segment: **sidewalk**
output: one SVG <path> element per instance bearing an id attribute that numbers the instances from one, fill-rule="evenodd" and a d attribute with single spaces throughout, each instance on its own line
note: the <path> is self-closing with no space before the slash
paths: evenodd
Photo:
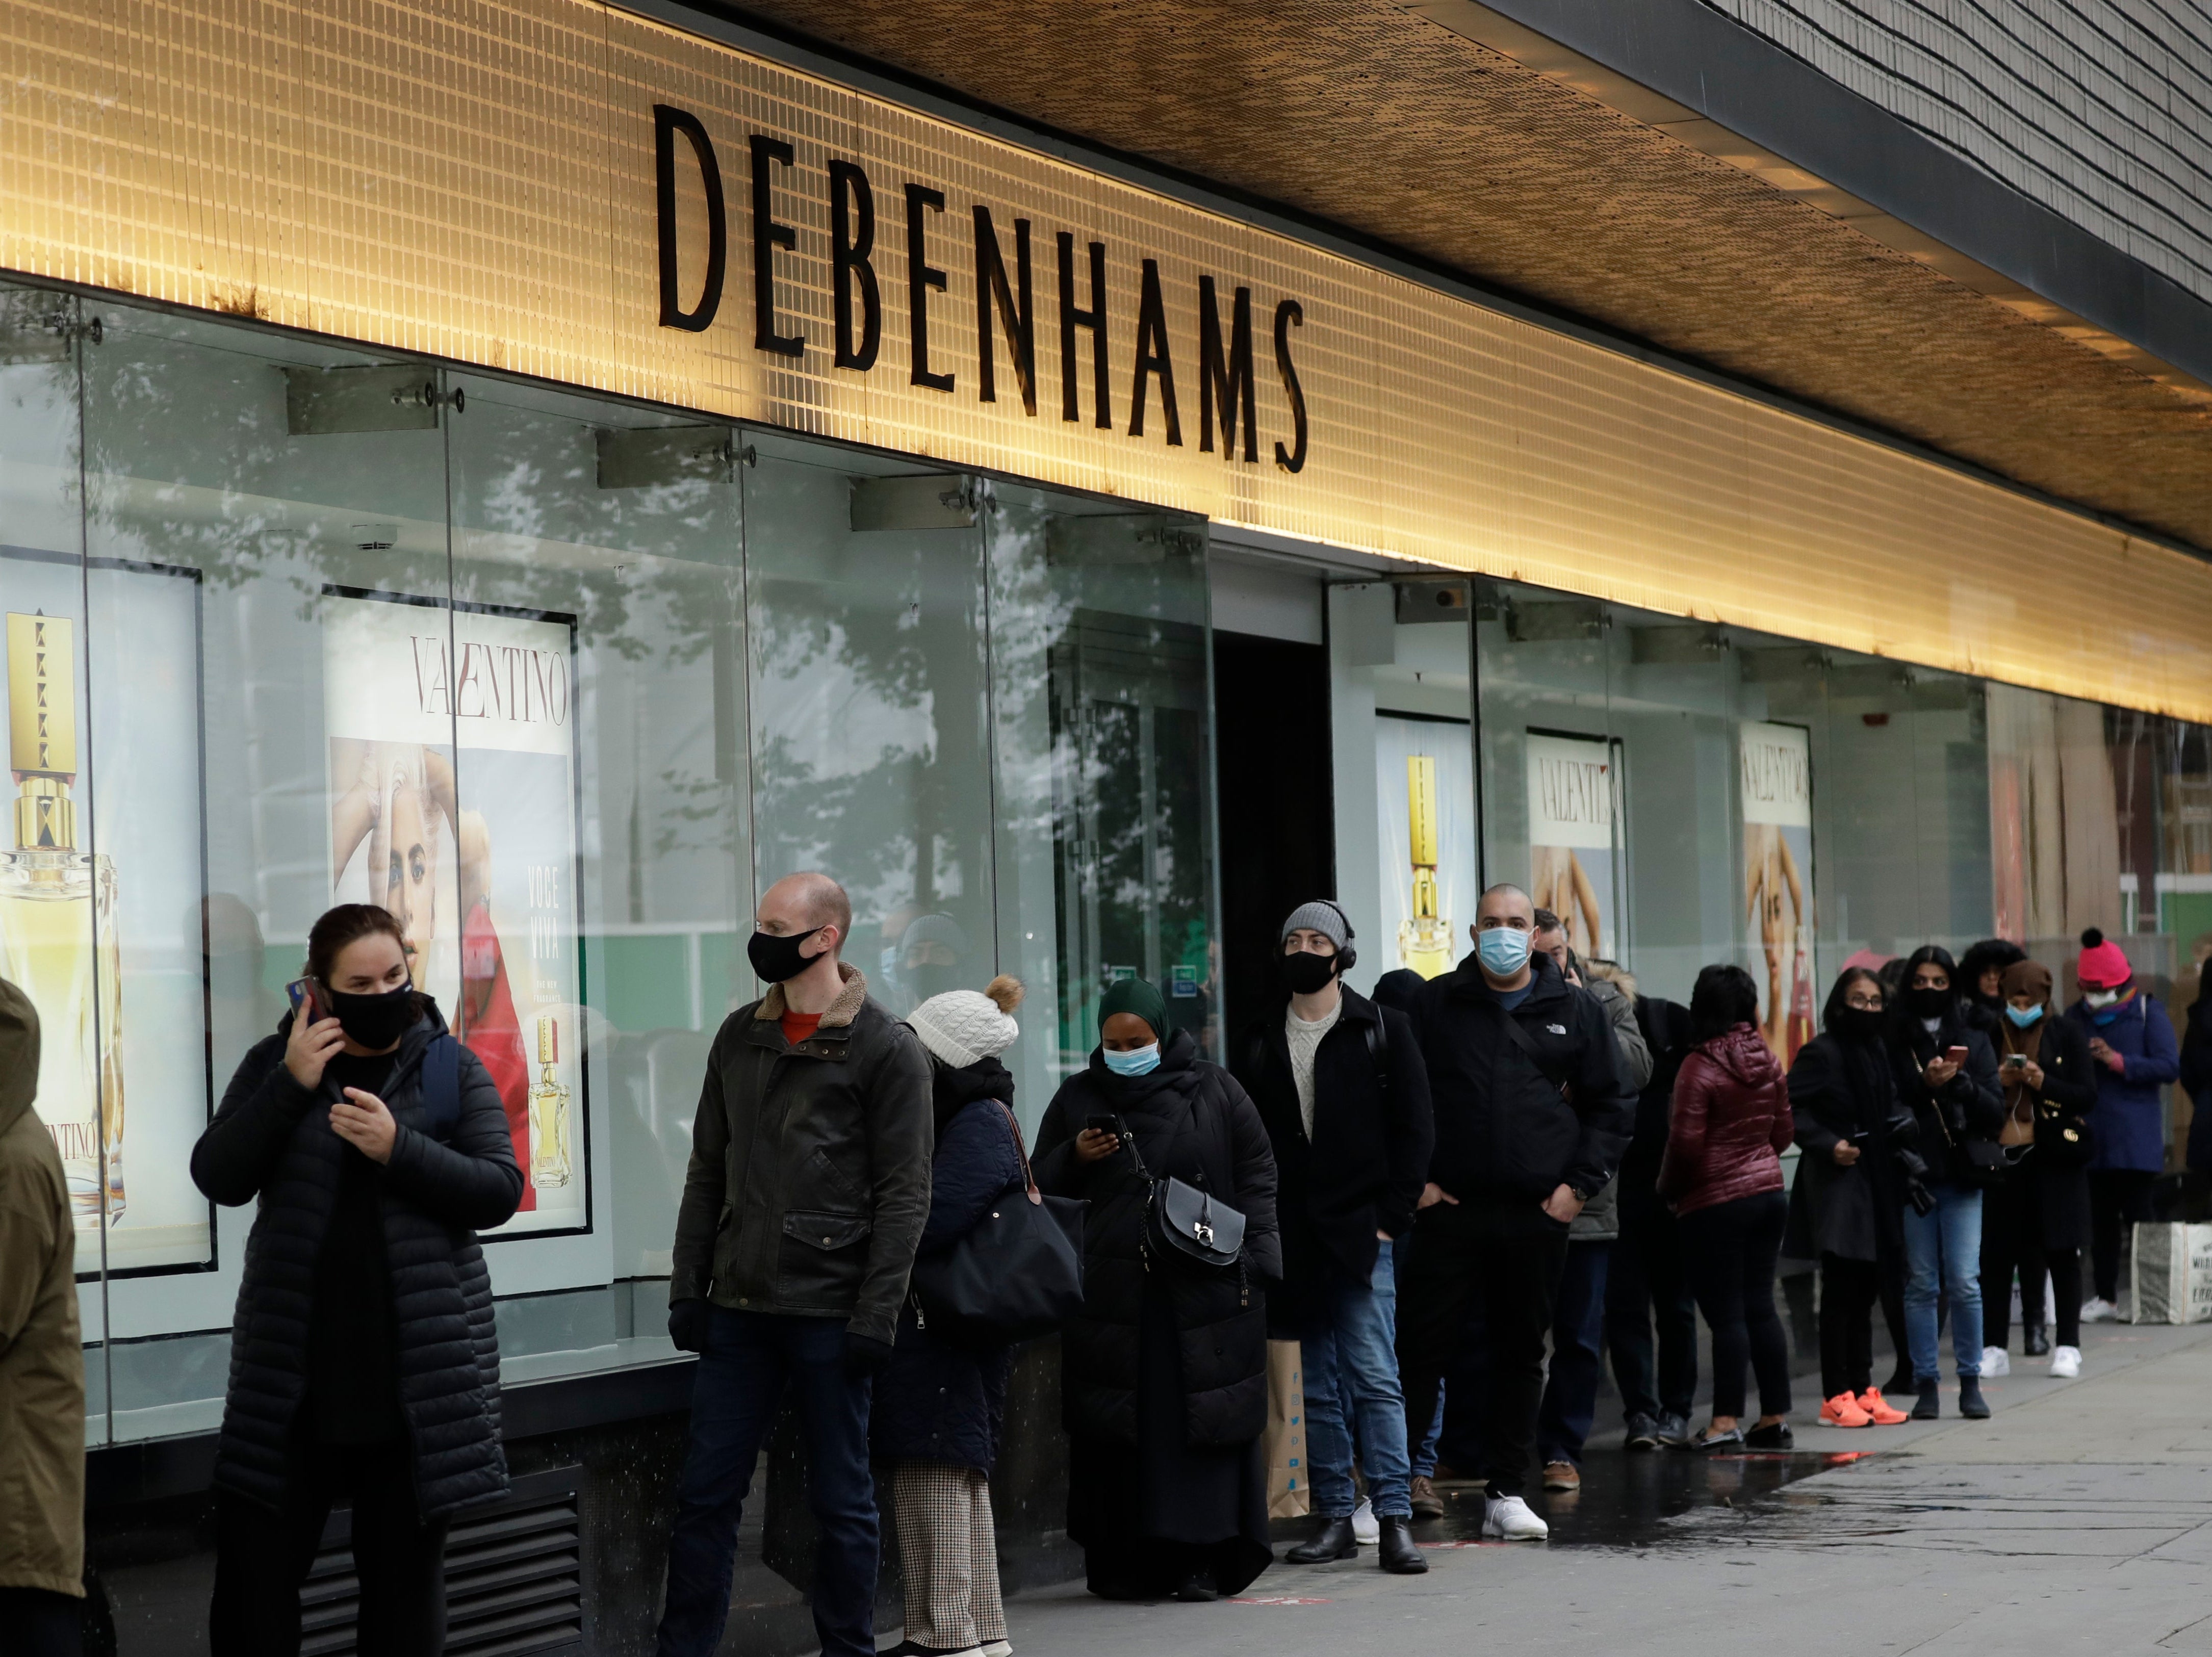
<path id="1" fill-rule="evenodd" d="M 1841 1653 L 1904 1654 L 1936 1640 L 1954 1653 L 2212 1653 L 2212 1328 L 2100 1326 L 2085 1331 L 2085 1378 L 2053 1382 L 2030 1362 L 1985 1387 L 1996 1415 L 1985 1423 L 1960 1421 L 1948 1386 L 1943 1421 L 1885 1429 L 1799 1428 L 1796 1455 L 1714 1460 L 1595 1454 L 1579 1497 L 1548 1502 L 1556 1539 L 1549 1545 L 1472 1544 L 1455 1520 L 1425 1527 L 1432 1570 L 1421 1579 L 1386 1578 L 1371 1558 L 1322 1567 L 1274 1566 L 1237 1601 L 1202 1606 L 1107 1605 L 1073 1584 L 1016 1598 L 1008 1611 L 1020 1657 L 1091 1657 L 1098 1652 L 1170 1651 L 1201 1657 L 1307 1652 L 1380 1657 L 1495 1647 L 1523 1653 Z"/>

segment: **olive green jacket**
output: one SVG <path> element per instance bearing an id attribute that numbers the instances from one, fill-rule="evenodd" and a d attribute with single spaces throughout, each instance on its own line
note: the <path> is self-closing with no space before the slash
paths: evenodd
<path id="1" fill-rule="evenodd" d="M 51 1135 L 33 1108 L 40 1059 L 39 1017 L 26 996 L 14 985 L 0 980 L 0 1587 L 27 1587 L 73 1596 L 82 1594 L 84 1475 L 84 1375 L 74 1271 L 74 1224 L 61 1162 Z"/>

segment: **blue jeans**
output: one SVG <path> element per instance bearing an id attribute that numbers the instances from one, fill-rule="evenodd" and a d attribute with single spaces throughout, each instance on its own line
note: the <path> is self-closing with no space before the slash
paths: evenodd
<path id="1" fill-rule="evenodd" d="M 1596 1395 L 1603 1371 L 1602 1350 L 1608 1269 L 1614 1247 L 1612 1240 L 1571 1241 L 1555 1299 L 1549 1372 L 1540 1407 L 1537 1428 L 1538 1460 L 1544 1463 L 1562 1460 L 1578 1466 L 1596 1409 Z"/>
<path id="2" fill-rule="evenodd" d="M 1904 1215 L 1906 1274 L 1905 1310 L 1907 1338 L 1917 1383 L 1926 1386 L 1940 1377 L 1938 1289 L 1948 1302 L 1957 1372 L 1961 1379 L 1980 1375 L 1984 1326 L 1979 1282 L 1983 1193 L 1947 1182 L 1928 1185 L 1936 1206 L 1924 1217 L 1907 1207 Z"/>
<path id="3" fill-rule="evenodd" d="M 1298 1329 L 1305 1390 L 1306 1446 L 1316 1511 L 1326 1519 L 1350 1516 L 1358 1503 L 1352 1479 L 1353 1445 L 1340 1390 L 1349 1395 L 1372 1508 L 1377 1515 L 1410 1516 L 1411 1506 L 1405 1408 L 1395 1353 L 1395 1281 L 1392 1243 L 1382 1241 L 1370 1280 L 1366 1285 L 1332 1283 L 1321 1291 L 1325 1309 Z"/>
<path id="4" fill-rule="evenodd" d="M 707 1340 L 695 1380 L 689 1442 L 670 1544 L 666 1600 L 656 1647 L 657 1657 L 708 1657 L 720 1645 L 730 1597 L 738 1524 L 755 1465 L 787 1393 L 796 1404 L 808 1459 L 811 1504 L 821 1533 L 811 1602 L 824 1657 L 874 1657 L 873 1614 L 879 1552 L 878 1518 L 868 1455 L 871 1382 L 848 1375 L 844 1365 L 845 1324 L 841 1319 L 775 1315 L 712 1307 Z"/>

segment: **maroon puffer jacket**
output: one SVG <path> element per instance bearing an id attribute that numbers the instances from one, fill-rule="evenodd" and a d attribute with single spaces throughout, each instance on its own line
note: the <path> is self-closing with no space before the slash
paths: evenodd
<path id="1" fill-rule="evenodd" d="M 1769 1191 L 1780 1191 L 1784 1184 L 1778 1154 L 1793 1142 L 1793 1119 L 1783 1071 L 1756 1029 L 1747 1023 L 1700 1044 L 1684 1059 L 1673 1093 L 1669 1131 L 1656 1189 L 1679 1215 Z"/>

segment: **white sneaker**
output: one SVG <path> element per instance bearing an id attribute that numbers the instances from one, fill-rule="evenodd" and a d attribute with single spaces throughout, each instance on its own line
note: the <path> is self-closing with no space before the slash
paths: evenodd
<path id="1" fill-rule="evenodd" d="M 2008 1352 L 2006 1348 L 1991 1345 L 1984 1347 L 1982 1356 L 1980 1375 L 1983 1379 L 2007 1376 L 2010 1374 Z"/>
<path id="2" fill-rule="evenodd" d="M 1508 1541 L 1547 1539 L 1548 1524 L 1529 1508 L 1523 1499 L 1516 1495 L 1486 1499 L 1482 1534 Z"/>
<path id="3" fill-rule="evenodd" d="M 1369 1499 L 1363 1496 L 1352 1516 L 1352 1533 L 1356 1542 L 1367 1545 L 1375 1545 L 1380 1542 L 1380 1526 Z"/>
<path id="4" fill-rule="evenodd" d="M 2085 1322 L 2112 1322 L 2117 1320 L 2118 1309 L 2115 1302 L 2099 1296 L 2093 1296 L 2084 1302 L 2081 1313 L 2081 1320 Z"/>
<path id="5" fill-rule="evenodd" d="M 1002 1640 L 984 1644 L 981 1648 L 982 1657 L 1012 1657 L 1012 1648 L 1009 1641 Z"/>
<path id="6" fill-rule="evenodd" d="M 2078 1379 L 2081 1372 L 2082 1356 L 2080 1348 L 2061 1345 L 2055 1348 L 2049 1368 L 2049 1374 L 2053 1379 Z"/>

